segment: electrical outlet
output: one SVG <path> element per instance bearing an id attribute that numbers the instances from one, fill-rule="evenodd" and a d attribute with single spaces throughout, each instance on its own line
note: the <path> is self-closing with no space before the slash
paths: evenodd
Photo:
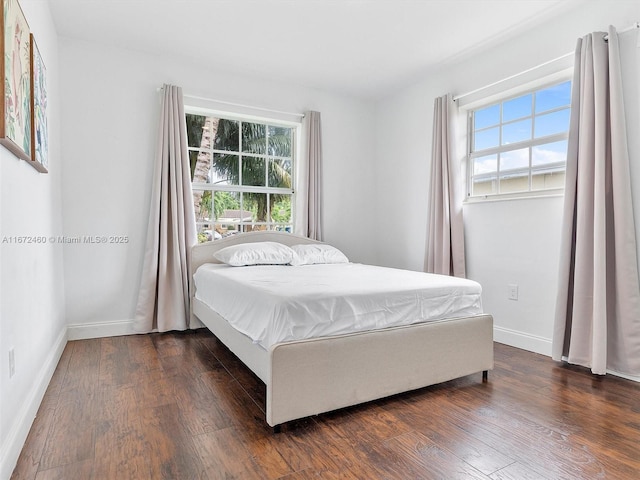
<path id="1" fill-rule="evenodd" d="M 9 349 L 9 378 L 12 378 L 15 374 L 15 354 L 14 349 L 13 347 Z"/>
<path id="2" fill-rule="evenodd" d="M 508 298 L 511 300 L 518 300 L 518 285 L 514 284 L 510 284 L 509 286 L 508 284 Z"/>

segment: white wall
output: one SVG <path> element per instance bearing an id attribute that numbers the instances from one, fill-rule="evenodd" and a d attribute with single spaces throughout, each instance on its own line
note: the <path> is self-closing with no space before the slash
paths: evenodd
<path id="1" fill-rule="evenodd" d="M 582 3 L 576 10 L 565 13 L 531 31 L 522 31 L 518 37 L 426 74 L 423 80 L 378 103 L 376 112 L 377 152 L 376 164 L 378 197 L 378 215 L 387 221 L 378 245 L 379 261 L 383 264 L 418 270 L 423 268 L 425 250 L 433 104 L 434 97 L 448 93 L 461 94 L 510 76 L 573 51 L 578 38 L 596 30 L 606 30 L 609 24 L 623 28 L 640 19 L 640 2 L 596 0 Z M 496 340 L 550 355 L 559 253 L 559 232 L 562 214 L 562 198 L 538 198 L 536 199 L 467 204 L 464 208 L 468 276 L 483 283 L 484 309 L 495 316 Z M 637 221 L 640 225 L 640 150 L 636 133 L 640 128 L 638 98 L 636 93 L 629 105 L 629 130 L 635 143 L 632 147 L 632 169 Z M 507 284 L 519 284 L 519 301 L 507 300 Z M 627 76 L 631 85 L 635 66 Z M 635 31 L 627 34 L 635 37 Z"/>
<path id="2" fill-rule="evenodd" d="M 66 341 L 66 328 L 64 302 L 62 248 L 54 243 L 31 245 L 7 243 L 10 236 L 56 236 L 62 233 L 60 186 L 61 182 L 59 69 L 57 37 L 47 3 L 40 0 L 20 0 L 22 7 L 47 69 L 50 172 L 43 175 L 0 146 L 0 242 L 0 264 L 0 478 L 9 478 L 47 385 Z M 12 346 L 15 352 L 16 374 L 9 379 L 8 352 Z"/>
<path id="3" fill-rule="evenodd" d="M 62 114 L 65 174 L 63 184 L 64 231 L 66 235 L 127 235 L 131 241 L 125 245 L 66 245 L 64 255 L 67 316 L 70 324 L 69 337 L 99 335 L 127 331 L 135 309 L 149 207 L 150 184 L 156 140 L 160 98 L 157 89 L 164 83 L 179 85 L 186 94 L 291 112 L 318 111 L 322 113 L 323 142 L 325 165 L 325 209 L 326 239 L 342 249 L 356 261 L 375 261 L 373 200 L 375 196 L 372 167 L 374 147 L 373 125 L 374 109 L 370 103 L 299 86 L 276 83 L 261 79 L 232 76 L 201 65 L 194 65 L 172 58 L 154 56 L 128 50 L 116 49 L 67 38 L 60 38 L 63 110 Z"/>

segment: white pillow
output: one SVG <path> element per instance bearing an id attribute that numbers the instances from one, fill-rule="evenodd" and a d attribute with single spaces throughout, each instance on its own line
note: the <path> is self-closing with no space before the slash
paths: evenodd
<path id="1" fill-rule="evenodd" d="M 294 252 L 294 256 L 291 264 L 296 266 L 300 265 L 321 264 L 344 263 L 348 263 L 349 261 L 347 257 L 338 249 L 328 244 L 302 244 L 292 246 L 291 248 Z"/>
<path id="2" fill-rule="evenodd" d="M 294 256 L 293 250 L 289 247 L 283 244 L 275 242 L 255 242 L 235 245 L 224 248 L 214 253 L 214 257 L 221 262 L 233 266 L 266 265 L 283 265 L 291 263 Z"/>

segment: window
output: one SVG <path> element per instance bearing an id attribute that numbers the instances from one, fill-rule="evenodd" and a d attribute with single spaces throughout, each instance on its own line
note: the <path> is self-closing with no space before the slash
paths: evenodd
<path id="1" fill-rule="evenodd" d="M 469 181 L 468 196 L 475 197 L 545 191 L 564 188 L 568 130 L 569 126 L 571 81 L 565 81 L 487 106 L 469 112 Z"/>
<path id="2" fill-rule="evenodd" d="M 186 118 L 195 215 L 199 242 L 214 240 L 236 233 L 258 230 L 268 230 L 293 231 L 293 172 L 295 160 L 295 143 L 298 125 L 250 119 L 235 118 L 231 115 L 205 114 L 187 109 Z"/>

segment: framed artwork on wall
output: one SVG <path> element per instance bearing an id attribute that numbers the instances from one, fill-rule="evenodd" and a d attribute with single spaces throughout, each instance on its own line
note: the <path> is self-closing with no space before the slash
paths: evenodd
<path id="1" fill-rule="evenodd" d="M 31 149 L 32 157 L 31 162 L 34 167 L 41 172 L 46 173 L 48 170 L 48 140 L 47 107 L 46 70 L 39 51 L 33 34 L 31 34 L 31 89 L 32 93 L 31 112 Z"/>
<path id="2" fill-rule="evenodd" d="M 3 7 L 0 13 L 2 30 L 0 37 L 2 58 L 0 60 L 0 71 L 4 74 L 3 88 L 3 98 L 0 119 L 0 143 L 18 157 L 30 162 L 32 153 L 31 148 L 31 56 L 30 33 L 26 19 L 17 0 L 3 0 Z"/>

